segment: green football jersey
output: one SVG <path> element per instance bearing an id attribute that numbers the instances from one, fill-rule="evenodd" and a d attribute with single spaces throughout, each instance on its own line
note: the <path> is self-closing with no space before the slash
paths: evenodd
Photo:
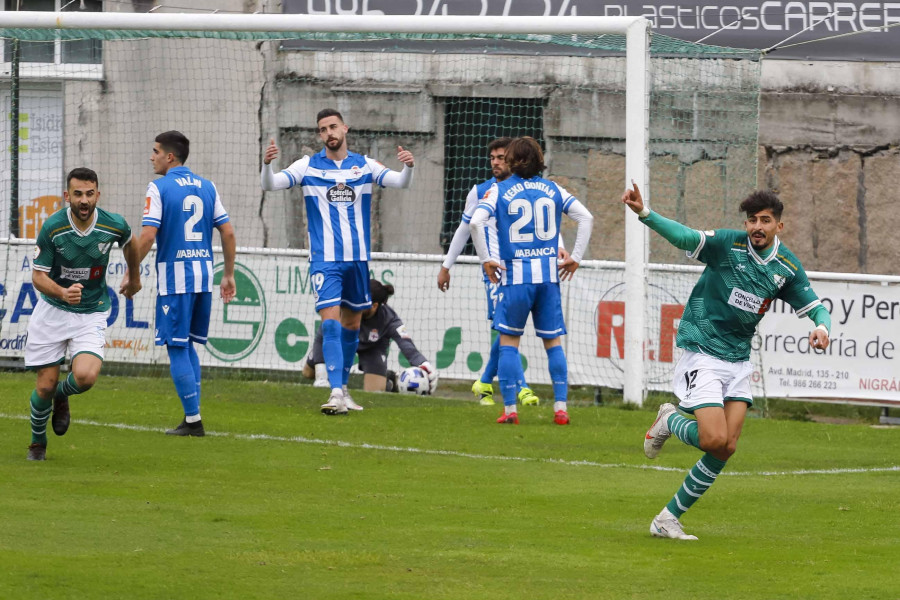
<path id="1" fill-rule="evenodd" d="M 688 255 L 707 264 L 684 309 L 676 340 L 678 346 L 688 350 L 705 354 L 730 362 L 749 360 L 751 341 L 757 326 L 774 299 L 782 299 L 794 309 L 798 317 L 803 317 L 821 303 L 812 289 L 800 261 L 777 237 L 764 258 L 754 250 L 745 231 L 723 229 L 714 231 L 700 232 L 700 243 Z"/>
<path id="2" fill-rule="evenodd" d="M 80 305 L 71 305 L 62 300 L 41 295 L 47 302 L 63 310 L 78 313 L 104 312 L 110 309 L 106 280 L 106 273 L 111 248 L 115 243 L 121 248 L 131 240 L 132 232 L 126 220 L 120 215 L 108 212 L 98 207 L 95 211 L 92 225 L 84 233 L 75 227 L 68 207 L 56 212 L 45 221 L 39 233 L 32 263 L 33 269 L 46 272 L 54 282 L 65 288 L 79 282 L 83 287 Z"/>

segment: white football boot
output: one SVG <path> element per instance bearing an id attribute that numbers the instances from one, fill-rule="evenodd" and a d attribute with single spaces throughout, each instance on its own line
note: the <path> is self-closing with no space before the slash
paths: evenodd
<path id="1" fill-rule="evenodd" d="M 361 411 L 365 408 L 355 403 L 355 402 L 350 394 L 349 390 L 347 386 L 343 386 L 342 390 L 343 394 L 344 403 L 347 409 L 355 411 Z"/>
<path id="2" fill-rule="evenodd" d="M 344 400 L 344 396 L 341 390 L 337 389 L 333 389 L 327 402 L 321 406 L 322 413 L 328 415 L 347 415 L 348 409 Z"/>
<path id="3" fill-rule="evenodd" d="M 682 523 L 665 507 L 653 520 L 650 526 L 650 532 L 655 537 L 683 540 L 698 540 L 697 536 L 686 534 L 683 530 Z"/>
<path id="4" fill-rule="evenodd" d="M 676 407 L 670 403 L 666 403 L 660 406 L 656 419 L 645 435 L 644 444 L 644 451 L 646 456 L 651 459 L 655 458 L 659 453 L 664 443 L 671 435 L 667 422 L 670 415 L 676 412 Z"/>

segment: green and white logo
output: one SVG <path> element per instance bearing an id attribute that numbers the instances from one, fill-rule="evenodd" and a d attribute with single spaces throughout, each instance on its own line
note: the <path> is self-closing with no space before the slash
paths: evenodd
<path id="1" fill-rule="evenodd" d="M 235 272 L 236 296 L 231 302 L 223 306 L 221 325 L 217 323 L 211 330 L 208 340 L 207 348 L 212 355 L 225 362 L 235 362 L 247 357 L 256 349 L 262 339 L 266 322 L 266 305 L 263 287 L 252 271 L 247 267 L 239 263 L 235 263 Z M 224 263 L 215 264 L 213 281 L 215 286 L 220 285 L 224 269 Z M 215 336 L 212 332 L 213 328 L 222 334 Z"/>

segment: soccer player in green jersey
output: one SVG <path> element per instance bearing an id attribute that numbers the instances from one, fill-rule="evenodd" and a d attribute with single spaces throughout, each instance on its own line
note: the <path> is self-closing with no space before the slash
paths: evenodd
<path id="1" fill-rule="evenodd" d="M 707 265 L 686 303 L 675 343 L 684 351 L 675 368 L 673 388 L 682 412 L 693 414 L 695 421 L 680 415 L 672 403 L 663 404 L 643 443 L 647 458 L 655 458 L 666 440 L 672 435 L 705 453 L 691 470 L 674 496 L 650 524 L 651 535 L 691 541 L 697 538 L 684 532 L 679 519 L 711 486 L 735 450 L 752 397 L 749 383 L 753 368 L 750 362 L 750 343 L 758 324 L 775 298 L 788 302 L 799 317 L 809 317 L 816 325 L 808 340 L 811 347 L 823 351 L 829 345 L 830 315 L 812 289 L 800 261 L 776 236 L 783 228 L 782 216 L 783 204 L 773 192 L 755 191 L 741 202 L 740 211 L 746 214 L 745 230 L 698 231 L 658 215 L 645 207 L 638 186 L 633 183 L 634 190 L 625 190 L 622 200 L 644 223 L 674 245 Z"/>
<path id="2" fill-rule="evenodd" d="M 56 435 L 65 435 L 70 419 L 68 398 L 92 388 L 99 374 L 104 354 L 106 321 L 110 304 L 106 281 L 106 272 L 112 245 L 117 244 L 123 251 L 128 267 L 128 276 L 119 291 L 129 299 L 141 289 L 139 260 L 129 225 L 122 216 L 96 208 L 100 197 L 96 172 L 86 168 L 76 168 L 69 173 L 64 198 L 69 206 L 49 216 L 39 233 L 33 256 L 33 285 L 41 294 L 29 321 L 25 355 L 25 366 L 37 372 L 36 387 L 30 398 L 32 440 L 27 453 L 27 460 L 45 460 L 47 441 L 46 426 L 52 411 L 52 427 Z M 70 372 L 62 382 L 58 382 L 60 367 L 68 352 L 71 356 Z"/>

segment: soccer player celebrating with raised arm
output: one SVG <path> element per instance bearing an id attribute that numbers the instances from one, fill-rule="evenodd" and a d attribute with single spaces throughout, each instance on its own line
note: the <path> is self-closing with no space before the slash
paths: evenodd
<path id="1" fill-rule="evenodd" d="M 166 346 L 170 362 L 170 372 L 184 411 L 184 418 L 178 426 L 166 431 L 167 435 L 203 437 L 205 432 L 200 413 L 201 389 L 201 367 L 194 343 L 206 345 L 212 304 L 213 270 L 212 231 L 215 227 L 220 233 L 224 257 L 224 270 L 220 285 L 220 294 L 226 304 L 235 297 L 234 263 L 236 250 L 235 232 L 217 190 L 212 182 L 193 173 L 184 164 L 189 156 L 189 140 L 179 131 L 169 131 L 157 135 L 150 158 L 155 174 L 163 176 L 148 184 L 140 244 L 140 258 L 145 257 L 156 239 L 157 298 L 155 344 Z"/>
<path id="2" fill-rule="evenodd" d="M 325 415 L 343 415 L 348 413 L 348 403 L 355 405 L 347 388 L 349 373 L 357 350 L 362 311 L 371 306 L 369 280 L 371 191 L 373 183 L 384 187 L 407 188 L 412 180 L 414 158 L 411 152 L 398 146 L 397 160 L 405 165 L 401 172 L 392 171 L 374 159 L 348 151 L 346 135 L 349 129 L 338 110 L 325 108 L 316 117 L 318 135 L 326 147 L 314 156 L 305 156 L 278 173 L 273 173 L 271 163 L 280 153 L 273 139 L 266 149 L 261 174 L 261 187 L 265 191 L 282 190 L 300 184 L 305 198 L 310 248 L 310 276 L 316 300 L 315 306 L 322 320 L 323 343 L 322 350 L 331 389 L 330 397 L 320 408 Z"/>
<path id="3" fill-rule="evenodd" d="M 33 259 L 33 285 L 41 294 L 29 321 L 25 355 L 26 367 L 37 371 L 36 386 L 30 398 L 32 439 L 27 454 L 27 460 L 45 461 L 47 443 L 46 426 L 52 410 L 52 427 L 56 435 L 65 435 L 70 423 L 69 397 L 86 392 L 93 386 L 100 372 L 104 355 L 105 333 L 110 305 L 106 277 L 110 249 L 114 243 L 122 249 L 128 268 L 128 274 L 119 291 L 129 299 L 140 290 L 140 262 L 129 225 L 123 217 L 96 207 L 100 197 L 97 174 L 92 169 L 76 168 L 68 173 L 64 195 L 68 207 L 53 214 L 44 223 L 39 233 Z M 71 357 L 70 371 L 64 381 L 58 382 L 60 366 L 65 360 L 67 349 Z"/>
<path id="4" fill-rule="evenodd" d="M 672 403 L 663 404 L 643 443 L 647 458 L 655 458 L 666 440 L 672 435 L 704 452 L 672 499 L 652 521 L 650 531 L 653 536 L 696 541 L 696 536 L 685 534 L 679 519 L 710 487 L 735 451 L 748 408 L 752 404 L 750 346 L 757 325 L 774 299 L 779 298 L 788 303 L 799 317 L 808 316 L 817 325 L 808 338 L 812 347 L 824 350 L 829 344 L 830 315 L 811 287 L 801 263 L 776 235 L 783 229 L 782 215 L 783 204 L 773 192 L 755 191 L 742 201 L 739 208 L 746 216 L 743 230 L 697 231 L 656 214 L 644 205 L 638 185 L 633 184 L 634 189 L 625 191 L 622 201 L 636 213 L 641 221 L 675 246 L 706 265 L 686 304 L 675 341 L 684 351 L 675 368 L 673 387 L 681 410 L 694 415 L 695 421 L 680 415 Z"/>
<path id="5" fill-rule="evenodd" d="M 511 173 L 505 159 L 506 148 L 512 140 L 508 136 L 494 139 L 488 146 L 489 157 L 493 177 L 472 187 L 467 196 L 464 212 L 459 226 L 453 237 L 449 249 L 438 274 L 438 288 L 443 292 L 450 288 L 450 270 L 462 252 L 470 236 L 469 224 L 479 202 L 487 193 L 493 184 L 506 180 Z M 492 382 L 498 371 L 500 339 L 497 335 L 491 347 L 488 362 L 480 378 L 473 383 L 472 392 L 480 400 L 480 404 L 487 406 L 494 405 Z M 484 280 L 487 302 L 487 319 L 492 322 L 499 291 L 499 284 L 491 281 L 484 272 Z M 517 380 L 522 387 L 518 390 L 517 398 L 524 405 L 538 405 L 540 400 L 528 386 L 523 371 L 518 374 Z M 488 250 L 495 259 L 497 255 L 497 243 L 496 220 L 491 216 L 484 228 Z M 563 260 L 568 256 L 561 244 L 558 259 Z M 559 239 L 562 245 L 562 235 Z"/>
<path id="6" fill-rule="evenodd" d="M 547 355 L 554 396 L 554 422 L 561 425 L 568 424 L 567 399 L 568 386 L 567 363 L 560 339 L 566 332 L 562 311 L 559 280 L 570 278 L 578 268 L 590 237 L 593 218 L 584 206 L 564 189 L 553 182 L 539 177 L 544 169 L 543 154 L 537 141 L 530 137 L 513 139 L 507 147 L 505 158 L 512 174 L 504 181 L 493 184 L 485 198 L 480 202 L 471 219 L 470 228 L 474 243 L 485 272 L 493 282 L 501 284 L 501 298 L 494 315 L 493 327 L 500 333 L 499 378 L 505 409 L 497 423 L 518 424 L 516 405 L 517 376 L 521 371 L 518 345 L 530 312 L 537 337 L 542 338 Z M 570 257 L 558 261 L 558 240 L 561 217 L 564 212 L 578 223 L 576 241 Z M 483 227 L 492 216 L 496 219 L 498 250 L 496 259 L 489 251 Z"/>

